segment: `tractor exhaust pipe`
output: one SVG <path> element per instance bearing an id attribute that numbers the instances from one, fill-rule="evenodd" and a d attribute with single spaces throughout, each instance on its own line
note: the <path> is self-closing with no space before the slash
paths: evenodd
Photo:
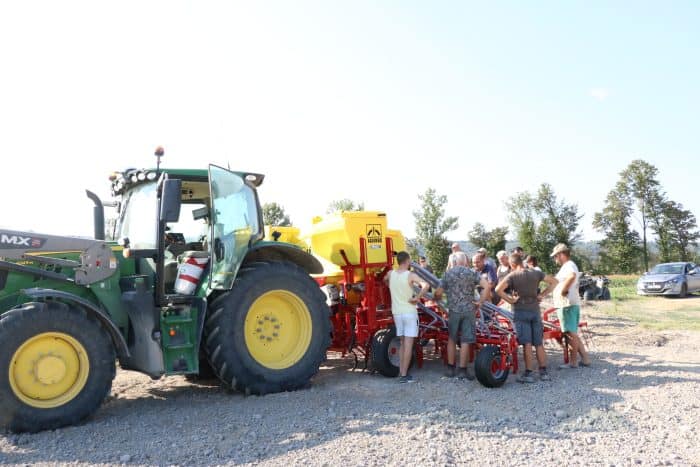
<path id="1" fill-rule="evenodd" d="M 95 240 L 105 240 L 105 231 L 104 210 L 103 205 L 99 197 L 94 193 L 86 189 L 86 193 L 89 199 L 92 200 L 95 205 L 93 209 L 94 215 L 94 236 Z"/>

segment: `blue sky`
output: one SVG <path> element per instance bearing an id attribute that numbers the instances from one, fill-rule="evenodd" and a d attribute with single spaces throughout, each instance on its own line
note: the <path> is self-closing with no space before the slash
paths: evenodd
<path id="1" fill-rule="evenodd" d="M 88 236 L 92 230 L 90 204 L 84 197 L 84 187 L 108 196 L 107 175 L 116 168 L 153 165 L 152 149 L 161 144 L 166 148 L 165 164 L 174 167 L 203 167 L 209 162 L 268 174 L 260 193 L 263 201 L 279 201 L 299 226 L 324 211 L 330 199 L 349 198 L 364 201 L 367 208 L 386 211 L 391 226 L 413 235 L 417 194 L 432 186 L 448 197 L 447 214 L 460 216 L 460 227 L 449 238 L 466 238 L 466 232 L 477 220 L 491 227 L 507 224 L 503 202 L 515 193 L 549 182 L 561 198 L 580 207 L 584 238 L 598 238 L 589 223 L 623 168 L 638 157 L 655 165 L 669 197 L 700 214 L 696 183 L 699 156 L 700 60 L 700 4 L 692 2 L 530 2 L 474 3 L 468 2 L 4 2 L 0 7 L 0 150 L 3 162 L 0 226 Z"/>

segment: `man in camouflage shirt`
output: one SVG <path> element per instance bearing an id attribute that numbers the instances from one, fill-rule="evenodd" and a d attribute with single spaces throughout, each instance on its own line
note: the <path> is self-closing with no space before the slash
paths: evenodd
<path id="1" fill-rule="evenodd" d="M 455 363 L 456 345 L 458 336 L 460 340 L 459 371 L 459 378 L 474 379 L 473 375 L 466 366 L 470 356 L 470 344 L 476 343 L 475 326 L 475 317 L 476 307 L 481 305 L 490 295 L 490 286 L 488 280 L 472 269 L 467 268 L 468 258 L 464 252 L 453 253 L 455 266 L 447 271 L 434 295 L 439 299 L 444 291 L 447 295 L 449 312 L 448 321 L 448 328 L 449 336 L 447 348 L 448 368 L 446 375 L 453 378 L 456 374 Z M 482 287 L 478 303 L 473 302 L 475 291 L 478 286 Z"/>

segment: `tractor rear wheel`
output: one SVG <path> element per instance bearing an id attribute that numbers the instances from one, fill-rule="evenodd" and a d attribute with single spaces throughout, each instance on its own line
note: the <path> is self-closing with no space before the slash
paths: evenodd
<path id="1" fill-rule="evenodd" d="M 204 341 L 207 357 L 217 375 L 227 386 L 248 394 L 263 394 L 298 389 L 307 385 L 312 376 L 316 374 L 330 344 L 330 313 L 323 294 L 315 281 L 301 267 L 289 262 L 259 262 L 240 270 L 231 291 L 222 295 L 213 301 L 206 320 Z"/>
<path id="2" fill-rule="evenodd" d="M 4 313 L 0 321 L 0 425 L 14 431 L 26 431 L 33 432 L 55 428 L 76 423 L 95 412 L 110 391 L 115 372 L 115 352 L 110 337 L 98 321 L 80 309 L 60 302 L 30 302 Z"/>
<path id="3" fill-rule="evenodd" d="M 377 371 L 382 375 L 388 377 L 395 377 L 399 375 L 400 343 L 400 338 L 396 336 L 396 328 L 392 326 L 388 328 L 378 330 L 373 337 L 371 347 L 371 358 L 372 368 Z"/>
<path id="4" fill-rule="evenodd" d="M 499 347 L 494 345 L 487 345 L 480 349 L 476 357 L 474 365 L 476 378 L 483 386 L 491 388 L 501 387 L 507 379 L 510 369 L 509 367 L 501 368 L 501 352 Z"/>

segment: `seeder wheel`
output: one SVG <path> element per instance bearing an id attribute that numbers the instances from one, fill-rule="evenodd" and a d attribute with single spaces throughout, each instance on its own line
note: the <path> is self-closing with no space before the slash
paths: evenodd
<path id="1" fill-rule="evenodd" d="M 396 377 L 399 373 L 399 364 L 400 338 L 396 336 L 396 330 L 394 326 L 378 330 L 375 334 L 372 340 L 371 351 L 372 368 L 384 376 L 391 377 Z"/>
<path id="2" fill-rule="evenodd" d="M 479 350 L 474 365 L 476 378 L 483 386 L 491 388 L 501 387 L 505 382 L 509 374 L 510 368 L 508 364 L 502 365 L 501 352 L 500 347 L 493 345 L 487 345 Z"/>

